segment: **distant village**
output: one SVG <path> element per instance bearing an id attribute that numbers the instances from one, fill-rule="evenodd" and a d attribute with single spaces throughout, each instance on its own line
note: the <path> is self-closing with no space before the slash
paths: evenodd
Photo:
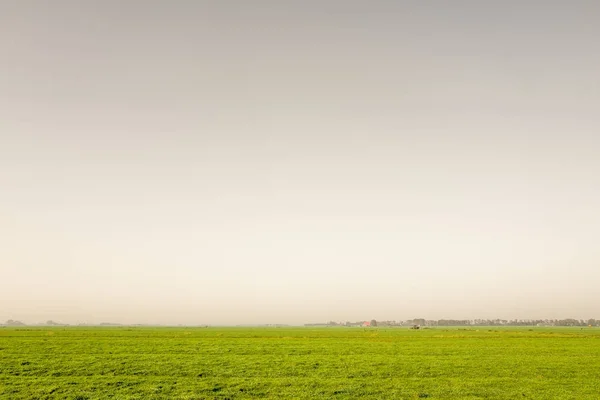
<path id="1" fill-rule="evenodd" d="M 593 319 L 579 320 L 570 318 L 566 319 L 515 319 L 511 320 L 497 319 L 484 319 L 462 320 L 448 319 L 430 320 L 419 318 L 417 319 L 403 320 L 399 321 L 393 320 L 387 320 L 379 321 L 375 320 L 350 322 L 351 321 L 341 322 L 330 321 L 326 323 L 314 323 L 304 324 L 308 327 L 329 326 L 358 327 L 405 327 L 418 328 L 448 326 L 549 326 L 547 327 L 560 326 L 569 327 L 569 326 L 592 327 L 600 327 L 600 319 Z"/>
<path id="2" fill-rule="evenodd" d="M 550 327 L 600 327 L 600 319 L 574 319 L 570 318 L 564 319 L 514 319 L 510 320 L 498 319 L 484 319 L 462 320 L 449 319 L 431 320 L 420 318 L 415 319 L 403 320 L 398 321 L 394 320 L 383 320 L 379 321 L 374 319 L 354 322 L 347 321 L 343 322 L 330 321 L 325 323 L 308 323 L 303 325 L 307 327 L 361 327 L 365 328 L 380 327 L 409 327 L 415 329 L 438 327 L 467 326 L 527 326 Z M 0 327 L 41 326 L 70 326 L 72 325 L 65 323 L 57 322 L 50 320 L 42 323 L 28 324 L 18 320 L 9 319 L 4 323 L 0 323 Z M 72 326 L 103 326 L 107 327 L 114 326 L 144 327 L 145 326 L 167 326 L 158 324 L 122 324 L 116 323 L 105 322 L 97 324 L 79 323 Z M 295 325 L 281 324 L 250 324 L 246 325 L 235 325 L 239 327 L 290 327 Z M 200 325 L 177 325 L 182 326 L 210 327 L 210 325 L 202 324 Z"/>

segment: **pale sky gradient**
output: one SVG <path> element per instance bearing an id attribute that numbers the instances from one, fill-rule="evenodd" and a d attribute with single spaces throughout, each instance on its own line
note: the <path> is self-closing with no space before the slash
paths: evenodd
<path id="1" fill-rule="evenodd" d="M 600 318 L 600 1 L 115 1 L 43 1 L 9 0 L 0 2 L 0 320 L 145 323 L 188 324 L 295 323 L 336 320 L 431 318 Z"/>

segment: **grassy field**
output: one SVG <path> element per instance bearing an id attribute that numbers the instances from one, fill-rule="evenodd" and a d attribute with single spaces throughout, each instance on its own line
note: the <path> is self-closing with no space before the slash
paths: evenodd
<path id="1" fill-rule="evenodd" d="M 239 399 L 249 398 L 414 399 L 423 398 L 442 399 L 600 399 L 600 329 L 596 328 L 512 328 L 438 328 L 425 330 L 360 328 L 72 328 L 0 328 L 0 399 Z"/>

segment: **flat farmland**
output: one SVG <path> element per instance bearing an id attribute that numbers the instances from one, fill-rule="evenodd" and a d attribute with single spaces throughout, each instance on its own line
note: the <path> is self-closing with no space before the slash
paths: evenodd
<path id="1" fill-rule="evenodd" d="M 62 327 L 0 328 L 0 399 L 245 399 L 249 398 L 340 399 L 518 399 L 600 399 L 600 328 L 437 328 L 418 330 L 402 328 L 169 328 L 114 327 L 106 328 Z"/>

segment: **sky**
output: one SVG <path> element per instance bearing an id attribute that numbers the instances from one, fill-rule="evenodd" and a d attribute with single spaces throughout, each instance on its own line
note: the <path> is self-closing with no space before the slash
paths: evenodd
<path id="1" fill-rule="evenodd" d="M 8 1 L 0 2 L 0 320 L 17 319 L 31 323 L 52 320 L 70 323 L 244 324 L 456 318 L 600 318 L 600 108 L 600 4 L 596 1 L 337 1 L 115 1 Z"/>

